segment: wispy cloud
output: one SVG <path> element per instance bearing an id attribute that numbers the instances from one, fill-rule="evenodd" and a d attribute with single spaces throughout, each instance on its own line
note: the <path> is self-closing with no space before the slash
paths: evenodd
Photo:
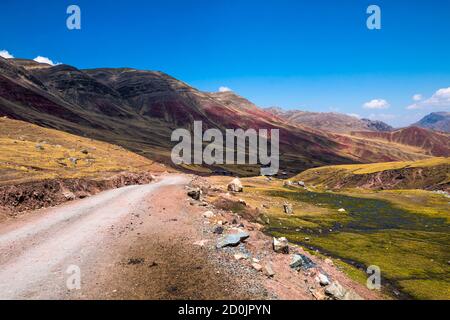
<path id="1" fill-rule="evenodd" d="M 50 65 L 54 66 L 59 64 L 61 63 L 55 63 L 50 59 L 46 57 L 41 56 L 37 56 L 37 57 L 33 59 L 35 61 L 39 63 L 49 64 Z"/>
<path id="2" fill-rule="evenodd" d="M 434 109 L 450 109 L 450 87 L 446 87 L 448 88 L 442 88 L 436 91 L 430 98 L 419 101 L 406 107 L 406 109 L 411 110 L 431 108 Z"/>
<path id="3" fill-rule="evenodd" d="M 370 101 L 363 104 L 363 107 L 367 109 L 386 109 L 390 107 L 390 105 L 386 100 L 382 99 L 374 99 Z"/>
<path id="4" fill-rule="evenodd" d="M 218 91 L 221 92 L 230 92 L 233 90 L 231 89 L 230 88 L 225 86 L 221 86 Z"/>
<path id="5" fill-rule="evenodd" d="M 422 94 L 416 94 L 414 95 L 413 95 L 412 99 L 415 101 L 421 101 L 423 98 Z"/>
<path id="6" fill-rule="evenodd" d="M 2 57 L 6 59 L 11 59 L 15 57 L 6 50 L 0 50 L 0 57 Z"/>

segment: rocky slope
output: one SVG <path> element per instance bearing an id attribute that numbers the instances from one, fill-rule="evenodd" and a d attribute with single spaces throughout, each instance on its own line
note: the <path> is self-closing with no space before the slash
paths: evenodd
<path id="1" fill-rule="evenodd" d="M 273 107 L 266 109 L 267 111 L 287 120 L 287 121 L 320 130 L 330 131 L 336 133 L 348 133 L 352 131 L 379 131 L 381 132 L 394 130 L 392 129 L 394 128 L 381 121 L 365 119 L 361 119 L 351 116 L 339 113 L 329 112 L 330 113 L 311 112 L 296 110 L 285 110 Z"/>
<path id="2" fill-rule="evenodd" d="M 202 120 L 204 128 L 217 128 L 223 131 L 228 128 L 280 129 L 280 171 L 293 174 L 312 167 L 335 164 L 421 159 L 426 157 L 420 149 L 406 150 L 400 144 L 385 146 L 377 142 L 368 142 L 353 137 L 337 135 L 295 124 L 257 107 L 247 100 L 231 92 L 214 94 L 202 92 L 162 72 L 146 71 L 125 68 L 82 70 L 67 65 L 47 66 L 24 60 L 0 58 L 0 114 L 13 118 L 116 144 L 156 161 L 171 164 L 170 151 L 175 143 L 170 141 L 171 131 L 181 127 L 191 129 L 194 120 Z M 218 169 L 233 172 L 240 175 L 259 175 L 259 166 L 207 166 L 200 169 L 205 173 L 211 173 Z M 198 168 L 189 167 L 192 171 Z"/>
<path id="3" fill-rule="evenodd" d="M 450 112 L 435 112 L 426 116 L 418 122 L 413 125 L 414 126 L 431 129 L 433 130 L 445 132 L 449 133 L 450 131 Z"/>

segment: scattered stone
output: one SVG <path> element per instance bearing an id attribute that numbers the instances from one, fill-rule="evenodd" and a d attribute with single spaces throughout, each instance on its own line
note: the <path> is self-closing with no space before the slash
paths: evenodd
<path id="1" fill-rule="evenodd" d="M 322 286 L 326 286 L 330 284 L 329 278 L 325 275 L 321 273 L 319 273 L 316 277 L 316 281 Z"/>
<path id="2" fill-rule="evenodd" d="M 207 211 L 203 213 L 203 217 L 207 218 L 211 218 L 214 217 L 214 213 L 211 211 Z"/>
<path id="3" fill-rule="evenodd" d="M 263 271 L 266 276 L 270 278 L 274 276 L 275 274 L 274 270 L 273 272 L 272 264 L 270 263 L 266 263 L 268 264 L 265 264 Z"/>
<path id="4" fill-rule="evenodd" d="M 248 257 L 248 256 L 242 253 L 236 253 L 235 255 L 234 253 L 234 258 L 239 261 L 240 260 L 249 258 Z"/>
<path id="5" fill-rule="evenodd" d="M 324 300 L 326 299 L 326 295 L 324 294 L 322 290 L 315 290 L 317 291 L 313 291 L 312 294 L 316 300 Z"/>
<path id="6" fill-rule="evenodd" d="M 327 264 L 330 265 L 334 265 L 334 264 L 332 260 L 328 258 L 327 258 L 323 261 Z"/>
<path id="7" fill-rule="evenodd" d="M 72 157 L 68 158 L 68 160 L 74 165 L 76 165 L 78 161 L 78 158 Z"/>
<path id="8" fill-rule="evenodd" d="M 244 231 L 240 231 L 240 232 L 232 234 L 227 235 L 218 241 L 217 245 L 217 248 L 221 248 L 231 246 L 236 246 L 242 241 L 248 238 L 249 234 L 248 233 Z"/>
<path id="9" fill-rule="evenodd" d="M 80 151 L 82 152 L 80 153 L 86 154 L 86 155 L 90 152 L 86 149 L 84 149 Z"/>
<path id="10" fill-rule="evenodd" d="M 40 151 L 44 150 L 44 147 L 40 144 L 36 144 L 35 146 L 36 150 Z"/>
<path id="11" fill-rule="evenodd" d="M 128 261 L 128 265 L 136 265 L 141 264 L 145 262 L 145 259 L 143 258 L 130 258 Z"/>
<path id="12" fill-rule="evenodd" d="M 332 284 L 327 287 L 326 286 L 325 292 L 329 297 L 335 300 L 363 300 L 358 294 L 353 291 L 349 290 L 346 290 L 338 281 L 334 281 Z"/>
<path id="13" fill-rule="evenodd" d="M 305 183 L 303 181 L 299 181 L 297 182 L 299 186 L 305 187 Z"/>
<path id="14" fill-rule="evenodd" d="M 311 259 L 304 255 L 297 253 L 295 254 L 294 254 L 292 258 L 292 262 L 290 263 L 290 267 L 295 270 L 299 271 L 301 269 L 306 270 L 312 268 L 316 266 L 314 262 Z"/>
<path id="15" fill-rule="evenodd" d="M 283 182 L 283 186 L 292 186 L 292 182 L 289 180 Z"/>
<path id="16" fill-rule="evenodd" d="M 290 215 L 293 214 L 293 208 L 292 204 L 288 203 L 284 203 L 286 204 L 283 204 L 284 212 L 285 213 Z"/>
<path id="17" fill-rule="evenodd" d="M 227 190 L 233 192 L 243 192 L 243 187 L 241 181 L 240 182 L 239 178 L 236 178 L 230 182 L 227 187 Z"/>
<path id="18" fill-rule="evenodd" d="M 245 200 L 241 199 L 239 199 L 239 203 L 243 205 L 243 206 L 247 206 L 247 204 Z"/>
<path id="19" fill-rule="evenodd" d="M 273 240 L 273 250 L 278 253 L 288 254 L 289 252 L 288 240 L 284 237 L 278 238 L 278 239 L 274 237 Z"/>
<path id="20" fill-rule="evenodd" d="M 221 226 L 216 226 L 213 232 L 215 234 L 223 234 L 224 230 L 225 229 Z"/>
<path id="21" fill-rule="evenodd" d="M 258 272 L 262 270 L 262 266 L 260 264 L 256 263 L 252 263 L 252 267 L 257 271 L 258 271 Z"/>
<path id="22" fill-rule="evenodd" d="M 259 263 L 261 261 L 259 259 L 255 258 L 254 258 L 251 260 L 255 263 Z"/>
<path id="23" fill-rule="evenodd" d="M 196 188 L 196 189 L 188 191 L 187 195 L 193 199 L 198 201 L 199 200 L 200 200 L 202 193 L 201 189 L 200 188 Z"/>
<path id="24" fill-rule="evenodd" d="M 76 198 L 76 197 L 74 193 L 70 191 L 66 191 L 62 193 L 64 194 L 63 195 L 65 199 L 70 201 L 71 200 L 77 199 Z"/>
<path id="25" fill-rule="evenodd" d="M 344 213 L 347 211 L 343 208 L 340 208 L 338 211 L 339 212 Z"/>

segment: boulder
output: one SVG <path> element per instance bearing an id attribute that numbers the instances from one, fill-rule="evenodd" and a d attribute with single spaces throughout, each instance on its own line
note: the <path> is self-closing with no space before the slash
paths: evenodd
<path id="1" fill-rule="evenodd" d="M 289 214 L 293 214 L 293 208 L 292 204 L 288 203 L 285 203 L 283 206 L 283 208 L 285 213 L 291 215 Z"/>
<path id="2" fill-rule="evenodd" d="M 236 253 L 235 255 L 234 253 L 234 258 L 239 261 L 240 260 L 249 258 L 248 257 L 248 256 L 242 253 Z"/>
<path id="3" fill-rule="evenodd" d="M 266 276 L 270 278 L 274 276 L 275 274 L 274 270 L 273 272 L 272 264 L 270 263 L 266 263 L 268 264 L 265 264 L 263 271 Z"/>
<path id="4" fill-rule="evenodd" d="M 239 178 L 235 178 L 228 184 L 227 189 L 228 191 L 235 192 L 243 192 L 243 187 L 241 181 L 240 182 Z"/>
<path id="5" fill-rule="evenodd" d="M 223 234 L 224 228 L 221 226 L 216 226 L 213 232 L 213 233 L 218 234 Z"/>
<path id="6" fill-rule="evenodd" d="M 248 233 L 244 231 L 240 231 L 240 232 L 232 234 L 229 234 L 225 236 L 218 241 L 216 246 L 217 248 L 221 248 L 231 246 L 235 246 L 239 245 L 240 242 L 248 238 L 249 234 Z"/>
<path id="7" fill-rule="evenodd" d="M 298 253 L 295 253 L 292 258 L 292 262 L 290 263 L 290 267 L 298 271 L 301 269 L 306 270 L 312 268 L 316 266 L 314 262 L 306 256 Z"/>
<path id="8" fill-rule="evenodd" d="M 187 195 L 193 199 L 198 201 L 199 200 L 200 200 L 202 193 L 201 189 L 199 188 L 198 188 L 188 191 Z"/>
<path id="9" fill-rule="evenodd" d="M 319 273 L 316 277 L 316 281 L 322 286 L 326 286 L 330 284 L 330 282 L 329 278 L 325 275 L 321 273 Z"/>
<path id="10" fill-rule="evenodd" d="M 335 281 L 325 289 L 325 293 L 332 299 L 337 300 L 363 300 L 363 298 L 358 295 L 358 294 L 351 290 L 346 290 L 339 282 Z"/>
<path id="11" fill-rule="evenodd" d="M 288 240 L 284 237 L 278 238 L 273 237 L 273 250 L 278 253 L 288 254 L 289 252 Z"/>
<path id="12" fill-rule="evenodd" d="M 340 208 L 338 211 L 338 212 L 343 213 L 347 212 L 346 211 L 344 208 Z"/>
<path id="13" fill-rule="evenodd" d="M 211 211 L 207 211 L 203 213 L 203 217 L 207 218 L 211 218 L 214 217 L 214 213 Z"/>
<path id="14" fill-rule="evenodd" d="M 258 271 L 258 272 L 262 270 L 262 266 L 260 264 L 256 263 L 252 263 L 252 267 L 257 271 Z"/>

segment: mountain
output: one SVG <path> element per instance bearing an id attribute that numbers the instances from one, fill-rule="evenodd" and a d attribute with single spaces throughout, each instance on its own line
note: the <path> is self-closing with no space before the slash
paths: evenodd
<path id="1" fill-rule="evenodd" d="M 408 127 L 389 132 L 352 132 L 351 135 L 367 139 L 389 143 L 394 143 L 417 148 L 428 155 L 439 157 L 448 157 L 450 153 L 450 134 L 436 132 L 427 129 L 416 127 Z"/>
<path id="2" fill-rule="evenodd" d="M 360 188 L 380 190 L 387 189 L 418 189 L 439 190 L 450 191 L 450 158 L 433 158 L 425 160 L 406 162 L 395 162 L 355 165 L 328 166 L 306 170 L 294 178 L 297 180 L 302 181 L 308 185 L 313 185 L 317 187 L 322 187 L 334 189 L 347 188 Z"/>
<path id="3" fill-rule="evenodd" d="M 382 143 L 353 136 L 330 133 L 296 124 L 265 110 L 259 108 L 246 99 L 232 92 L 218 93 L 208 93 L 200 91 L 162 72 L 138 70 L 129 68 L 107 68 L 82 70 L 66 65 L 51 66 L 21 59 L 0 59 L 0 115 L 75 134 L 115 144 L 153 160 L 171 165 L 170 152 L 175 143 L 169 140 L 174 129 L 181 128 L 192 129 L 193 120 L 203 121 L 203 128 L 234 129 L 280 129 L 280 171 L 289 174 L 298 172 L 308 168 L 333 164 L 362 163 L 401 160 L 417 160 L 429 157 L 419 148 L 405 148 L 399 144 Z M 259 173 L 259 166 L 244 166 L 216 165 L 199 167 L 192 166 L 182 168 L 209 173 L 219 170 L 241 175 L 254 175 Z"/>
<path id="4" fill-rule="evenodd" d="M 332 112 L 328 113 L 310 112 L 295 110 L 285 110 L 275 107 L 265 109 L 269 112 L 287 120 L 287 121 L 316 129 L 337 133 L 348 133 L 352 131 L 390 131 L 394 129 L 384 122 L 366 119 L 360 119 L 353 116 Z"/>
<path id="5" fill-rule="evenodd" d="M 450 112 L 435 112 L 428 115 L 423 118 L 418 122 L 413 125 L 414 126 L 431 129 L 433 130 L 445 132 L 450 132 Z"/>

